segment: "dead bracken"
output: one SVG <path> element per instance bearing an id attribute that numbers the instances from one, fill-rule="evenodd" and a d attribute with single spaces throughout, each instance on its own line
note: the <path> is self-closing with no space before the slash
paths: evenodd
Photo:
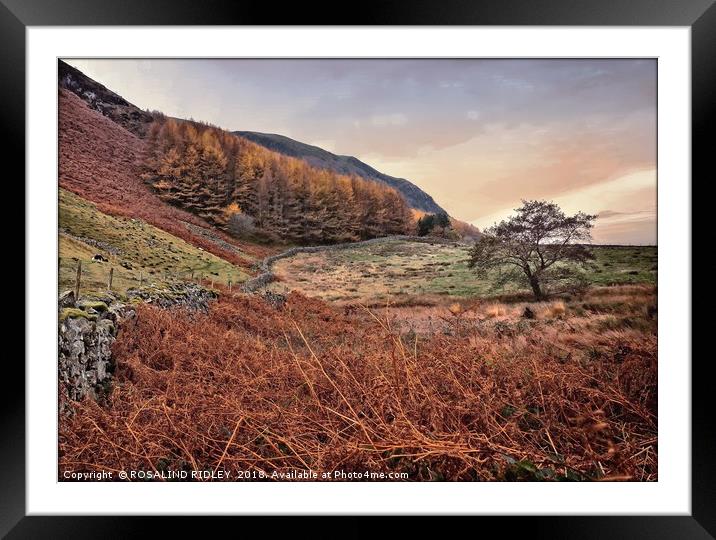
<path id="1" fill-rule="evenodd" d="M 112 349 L 117 363 L 114 387 L 104 406 L 89 399 L 73 405 L 78 413 L 63 419 L 60 428 L 60 470 L 132 469 L 150 471 L 210 470 L 251 470 L 290 479 L 291 470 L 405 472 L 408 480 L 657 480 L 657 367 L 655 319 L 646 308 L 656 300 L 653 286 L 633 286 L 597 290 L 588 298 L 568 302 L 557 310 L 536 307 L 536 320 L 523 320 L 524 305 L 466 305 L 459 332 L 407 333 L 392 312 L 381 313 L 359 306 L 346 311 L 292 292 L 279 310 L 256 295 L 222 293 L 206 314 L 138 305 L 136 322 L 122 329 Z M 609 316 L 581 306 L 615 306 L 641 324 L 603 329 L 597 323 Z M 454 317 L 443 306 L 442 317 Z"/>

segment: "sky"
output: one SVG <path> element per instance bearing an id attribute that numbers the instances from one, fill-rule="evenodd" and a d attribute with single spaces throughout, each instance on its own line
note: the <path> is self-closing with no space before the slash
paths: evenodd
<path id="1" fill-rule="evenodd" d="M 338 154 L 353 155 L 386 174 L 406 178 L 431 195 L 451 215 L 483 229 L 512 214 L 524 198 L 556 201 L 568 213 L 582 211 L 599 215 L 593 233 L 595 243 L 656 244 L 656 60 L 644 59 L 190 59 L 74 59 L 67 62 L 143 109 L 160 110 L 167 115 L 205 121 L 227 129 L 281 134 Z"/>

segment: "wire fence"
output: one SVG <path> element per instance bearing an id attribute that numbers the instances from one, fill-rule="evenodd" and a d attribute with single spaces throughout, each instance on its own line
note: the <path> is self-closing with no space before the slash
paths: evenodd
<path id="1" fill-rule="evenodd" d="M 218 285 L 225 286 L 230 293 L 236 284 L 236 276 L 220 276 L 194 269 L 188 269 L 179 271 L 161 270 L 150 271 L 129 269 L 112 265 L 107 267 L 103 261 L 95 261 L 102 264 L 89 264 L 86 260 L 84 266 L 82 260 L 60 258 L 60 285 L 72 289 L 77 299 L 82 290 L 92 290 L 123 291 L 133 287 L 142 287 L 158 282 L 168 283 L 189 282 L 196 283 L 201 286 L 213 288 Z"/>

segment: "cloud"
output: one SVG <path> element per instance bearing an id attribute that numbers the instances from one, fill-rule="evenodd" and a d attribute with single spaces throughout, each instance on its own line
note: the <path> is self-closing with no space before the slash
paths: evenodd
<path id="1" fill-rule="evenodd" d="M 443 81 L 439 83 L 440 88 L 460 88 L 464 86 L 464 83 L 457 81 Z"/>
<path id="2" fill-rule="evenodd" d="M 380 115 L 374 115 L 370 117 L 370 123 L 375 126 L 401 126 L 407 124 L 407 117 L 403 114 L 397 113 L 392 114 Z"/>
<path id="3" fill-rule="evenodd" d="M 600 219 L 603 219 L 623 215 L 623 213 L 621 212 L 617 212 L 609 210 L 603 210 L 597 214 Z"/>
<path id="4" fill-rule="evenodd" d="M 589 186 L 568 191 L 559 195 L 547 193 L 531 198 L 547 199 L 556 202 L 568 215 L 581 211 L 597 215 L 593 232 L 594 242 L 601 243 L 656 244 L 656 169 L 648 169 L 635 172 Z M 483 229 L 514 214 L 514 208 L 520 205 L 519 201 L 513 205 L 504 207 L 471 222 Z M 605 207 L 614 209 L 603 210 Z"/>
<path id="5" fill-rule="evenodd" d="M 655 212 L 651 210 L 647 210 L 631 212 L 621 212 L 609 210 L 603 210 L 597 214 L 600 220 L 623 221 L 636 221 L 651 218 Z"/>

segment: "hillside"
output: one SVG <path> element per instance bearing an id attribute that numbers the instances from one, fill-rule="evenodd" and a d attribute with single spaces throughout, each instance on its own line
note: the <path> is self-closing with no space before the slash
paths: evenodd
<path id="1" fill-rule="evenodd" d="M 145 135 L 147 128 L 154 118 L 151 114 L 138 108 L 107 88 L 61 60 L 58 60 L 58 81 L 60 86 L 72 92 L 86 102 L 88 106 L 104 115 L 134 134 L 141 137 Z"/>
<path id="2" fill-rule="evenodd" d="M 100 114 L 136 138 L 128 145 L 117 144 L 120 156 L 108 155 L 105 163 L 112 163 L 117 156 L 130 177 L 139 176 L 164 203 L 183 209 L 218 229 L 249 241 L 264 240 L 305 243 L 333 243 L 413 232 L 415 215 L 445 212 L 431 197 L 409 181 L 383 174 L 352 156 L 339 156 L 318 148 L 282 136 L 243 131 L 229 132 L 203 123 L 165 117 L 162 113 L 144 111 L 60 59 L 58 63 L 58 84 L 63 91 L 74 94 L 89 109 Z M 477 238 L 480 231 L 452 218 L 456 232 L 466 237 Z M 91 146 L 95 141 L 91 127 L 75 129 L 89 134 Z M 102 196 L 95 203 L 106 205 L 115 199 Z M 83 184 L 93 184 L 93 169 L 82 168 L 91 178 Z M 96 189 L 85 185 L 85 191 Z"/>
<path id="3" fill-rule="evenodd" d="M 162 201 L 141 179 L 138 165 L 145 148 L 145 142 L 96 110 L 92 110 L 84 101 L 64 88 L 59 89 L 59 186 L 95 203 L 101 212 L 112 215 L 140 219 L 234 264 L 248 267 L 253 259 L 263 257 L 267 252 L 266 248 L 247 243 L 238 242 L 193 214 L 169 205 Z"/>
<path id="4" fill-rule="evenodd" d="M 65 290 L 73 288 L 78 259 L 83 261 L 83 289 L 100 290 L 106 285 L 109 268 L 113 268 L 113 290 L 122 292 L 131 286 L 136 286 L 143 277 L 144 282 L 161 280 L 167 276 L 180 278 L 203 277 L 210 282 L 227 284 L 230 279 L 233 283 L 243 282 L 248 276 L 246 269 L 235 265 L 141 220 L 125 217 L 116 217 L 100 212 L 95 205 L 61 188 L 59 192 L 60 266 L 59 275 L 60 289 Z M 93 259 L 98 254 L 105 258 L 106 262 Z"/>
<path id="5" fill-rule="evenodd" d="M 180 237 L 193 236 L 197 241 L 187 240 L 208 250 L 207 237 L 219 233 L 220 242 L 210 242 L 212 253 L 237 264 L 232 252 L 222 249 L 224 243 L 234 244 L 227 233 L 251 243 L 257 241 L 312 243 L 334 243 L 411 232 L 413 219 L 407 204 L 399 192 L 386 184 L 370 181 L 358 175 L 340 174 L 267 149 L 235 134 L 201 122 L 169 118 L 158 112 L 150 113 L 142 111 L 115 93 L 59 60 L 58 79 L 60 90 L 60 185 L 100 205 L 100 210 L 108 213 L 141 214 L 136 216 Z M 188 223 L 214 232 L 204 234 L 180 222 Z"/>
<path id="6" fill-rule="evenodd" d="M 203 123 L 182 121 L 157 115 L 146 136 L 147 147 L 142 162 L 142 177 L 164 201 L 187 210 L 242 238 L 255 237 L 257 233 L 275 242 L 293 242 L 303 244 L 332 244 L 412 232 L 415 226 L 410 208 L 398 191 L 384 184 L 315 167 L 303 160 L 276 153 L 232 133 Z"/>
<path id="7" fill-rule="evenodd" d="M 321 148 L 303 143 L 281 135 L 246 131 L 235 131 L 234 133 L 252 141 L 268 149 L 285 155 L 302 159 L 316 167 L 336 172 L 345 175 L 354 175 L 371 180 L 377 181 L 396 189 L 403 197 L 411 208 L 430 213 L 447 213 L 434 201 L 431 196 L 409 181 L 405 179 L 393 177 L 378 171 L 367 164 L 352 156 L 336 155 Z"/>

